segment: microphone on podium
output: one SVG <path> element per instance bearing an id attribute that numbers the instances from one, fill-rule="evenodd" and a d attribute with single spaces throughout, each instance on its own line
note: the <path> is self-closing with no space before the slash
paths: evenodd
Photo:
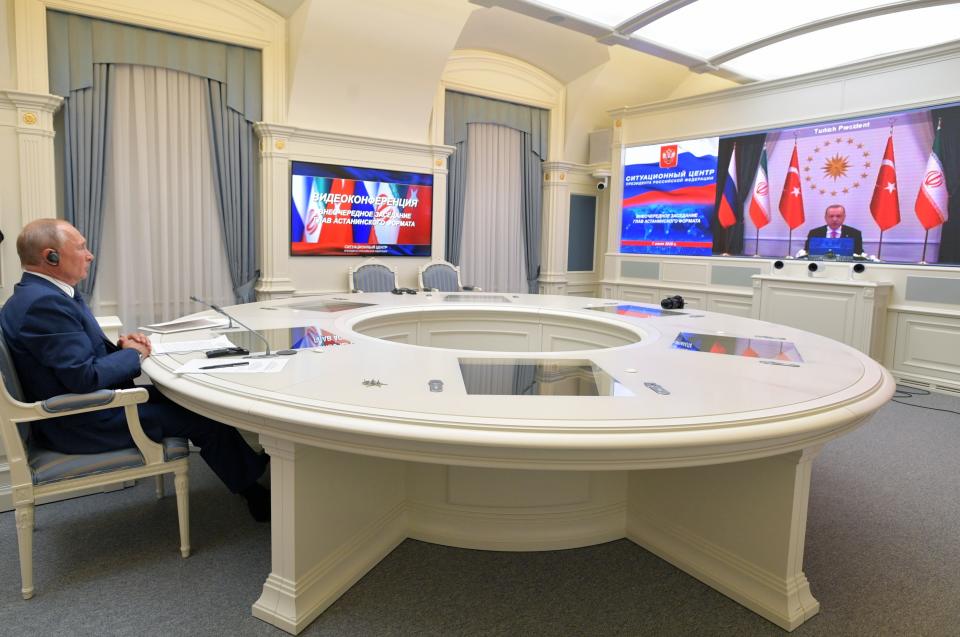
<path id="1" fill-rule="evenodd" d="M 282 356 L 294 355 L 298 352 L 293 349 L 286 349 L 272 352 L 268 341 L 265 337 L 225 311 L 220 306 L 208 302 L 191 295 L 189 298 L 194 301 L 210 308 L 216 312 L 228 318 L 231 322 L 231 326 L 234 321 L 246 330 L 262 340 L 265 346 L 265 352 L 261 354 L 252 354 L 244 357 L 247 358 L 268 358 Z"/>

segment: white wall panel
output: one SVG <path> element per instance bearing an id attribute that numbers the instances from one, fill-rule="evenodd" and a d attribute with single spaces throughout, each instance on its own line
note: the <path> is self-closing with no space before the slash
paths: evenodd
<path id="1" fill-rule="evenodd" d="M 714 294 L 707 294 L 707 310 L 713 312 L 717 312 L 744 317 L 750 317 L 752 310 L 752 297 L 736 297 Z"/>
<path id="2" fill-rule="evenodd" d="M 945 379 L 952 381 L 960 389 L 960 319 L 916 314 L 900 314 L 897 321 L 894 369 L 910 377 L 933 383 L 939 382 Z"/>
<path id="3" fill-rule="evenodd" d="M 666 262 L 661 265 L 661 279 L 666 282 L 690 284 L 706 284 L 709 279 L 709 265 L 705 262 L 696 263 L 690 262 L 678 263 L 670 262 Z"/>

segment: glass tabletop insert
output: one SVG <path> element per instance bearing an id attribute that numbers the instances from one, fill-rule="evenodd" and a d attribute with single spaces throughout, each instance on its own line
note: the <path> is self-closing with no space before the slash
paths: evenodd
<path id="1" fill-rule="evenodd" d="M 632 392 L 588 360 L 560 359 L 496 359 L 460 358 L 459 363 L 467 394 L 474 395 L 555 396 L 633 396 Z"/>
<path id="2" fill-rule="evenodd" d="M 450 302 L 454 303 L 458 302 L 481 303 L 510 303 L 511 301 L 507 297 L 498 295 L 490 295 L 474 294 L 449 294 L 444 297 L 444 302 Z"/>
<path id="3" fill-rule="evenodd" d="M 361 303 L 352 301 L 338 300 L 314 300 L 307 303 L 290 305 L 289 307 L 295 309 L 320 312 L 337 312 L 371 306 L 374 304 L 368 303 Z"/>
<path id="4" fill-rule="evenodd" d="M 663 309 L 655 306 L 650 306 L 630 304 L 613 305 L 588 307 L 585 309 L 609 313 L 614 313 L 625 316 L 644 318 L 677 315 L 683 315 L 684 312 Z"/>
<path id="5" fill-rule="evenodd" d="M 777 339 L 761 338 L 746 338 L 712 334 L 705 334 L 689 332 L 680 332 L 672 344 L 673 349 L 748 357 L 763 359 L 799 363 L 804 362 L 795 345 L 791 342 Z"/>
<path id="6" fill-rule="evenodd" d="M 268 341 L 272 350 L 291 349 L 310 349 L 328 346 L 343 345 L 349 345 L 350 341 L 327 330 L 311 325 L 299 327 L 258 330 Z M 253 333 L 241 330 L 242 331 L 227 331 L 223 332 L 231 342 L 252 352 L 264 351 L 264 342 Z"/>

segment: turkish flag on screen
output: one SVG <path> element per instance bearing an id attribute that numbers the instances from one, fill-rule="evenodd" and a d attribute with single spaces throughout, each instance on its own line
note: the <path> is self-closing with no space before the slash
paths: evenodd
<path id="1" fill-rule="evenodd" d="M 871 213 L 880 230 L 884 231 L 900 223 L 900 215 L 892 133 L 888 138 L 884 154 L 870 206 Z"/>
<path id="2" fill-rule="evenodd" d="M 799 170 L 797 145 L 795 144 L 780 200 L 779 207 L 782 216 L 791 230 L 796 228 L 804 223 L 805 219 Z"/>

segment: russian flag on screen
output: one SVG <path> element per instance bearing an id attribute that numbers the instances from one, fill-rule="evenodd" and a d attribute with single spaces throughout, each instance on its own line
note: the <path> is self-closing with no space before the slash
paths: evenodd
<path id="1" fill-rule="evenodd" d="M 719 205 L 718 214 L 718 220 L 723 228 L 727 228 L 736 224 L 737 219 L 734 212 L 736 199 L 737 198 L 736 175 L 735 146 L 730 162 L 722 198 Z"/>

